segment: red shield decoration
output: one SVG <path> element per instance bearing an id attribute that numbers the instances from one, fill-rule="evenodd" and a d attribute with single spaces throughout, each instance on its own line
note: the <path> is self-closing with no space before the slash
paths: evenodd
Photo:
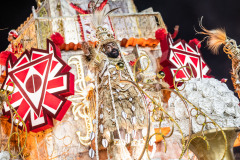
<path id="1" fill-rule="evenodd" d="M 191 70 L 192 70 L 193 75 L 191 76 L 194 78 L 209 78 L 208 74 L 210 73 L 210 69 L 206 63 L 203 59 L 201 54 L 197 46 L 198 45 L 191 45 L 187 43 L 183 40 L 178 40 L 174 43 L 170 35 L 166 40 L 168 42 L 162 43 L 165 45 L 161 47 L 164 48 L 163 53 L 161 60 L 161 65 L 164 67 L 163 70 L 164 71 L 166 76 L 164 80 L 170 84 L 171 87 L 173 84 L 173 77 L 178 69 L 182 67 L 183 66 L 187 66 L 191 68 L 191 69 L 186 68 L 186 67 L 178 71 L 177 75 L 176 76 L 175 81 L 179 81 L 182 79 L 186 80 L 190 78 L 191 74 Z"/>
<path id="2" fill-rule="evenodd" d="M 61 55 L 59 49 L 55 47 L 54 43 L 47 39 L 47 50 L 31 49 L 30 53 L 26 51 L 16 62 L 13 62 L 12 58 L 10 57 L 7 62 L 8 65 L 6 78 L 2 86 L 2 89 L 6 89 L 9 83 L 9 90 L 13 89 L 13 85 L 9 82 L 13 82 L 15 84 L 15 88 L 11 98 L 9 97 L 11 106 L 17 110 L 18 114 L 22 117 L 27 126 L 28 130 L 35 132 L 41 131 L 49 128 L 53 127 L 53 122 L 52 117 L 60 121 L 64 116 L 71 104 L 71 102 L 65 99 L 65 97 L 74 94 L 74 75 L 69 72 L 71 68 L 57 55 Z M 10 112 L 9 108 L 5 102 L 4 104 L 3 111 L 4 115 L 10 116 Z"/>

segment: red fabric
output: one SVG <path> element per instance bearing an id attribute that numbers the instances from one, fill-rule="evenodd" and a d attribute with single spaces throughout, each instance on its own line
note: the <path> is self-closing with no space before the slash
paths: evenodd
<path id="1" fill-rule="evenodd" d="M 0 54 L 0 65 L 1 65 L 5 66 L 6 64 L 6 63 L 8 56 L 12 53 L 8 51 L 2 51 Z"/>
<path id="2" fill-rule="evenodd" d="M 101 6 L 97 7 L 98 8 L 96 9 L 101 11 L 105 6 L 107 4 L 108 0 L 104 0 L 100 5 Z"/>
<path id="3" fill-rule="evenodd" d="M 199 40 L 195 38 L 189 41 L 189 45 L 193 45 L 199 47 L 197 48 L 201 48 L 201 44 Z"/>
<path id="4" fill-rule="evenodd" d="M 179 31 L 178 30 L 174 30 L 174 32 L 175 33 L 171 34 L 172 39 L 176 38 L 176 36 L 177 36 Z"/>
<path id="5" fill-rule="evenodd" d="M 75 9 L 78 13 L 83 14 L 90 14 L 90 11 L 86 10 L 84 10 L 81 8 L 77 6 L 72 3 L 70 3 L 70 6 Z M 99 7 L 96 8 L 96 9 L 101 11 L 105 6 L 107 4 L 108 0 L 104 0 L 99 6 Z"/>
<path id="6" fill-rule="evenodd" d="M 77 6 L 72 3 L 70 3 L 70 6 L 75 9 L 78 13 L 83 14 L 89 14 L 89 11 L 84 10 L 81 8 Z"/>
<path id="7" fill-rule="evenodd" d="M 162 28 L 160 29 L 159 29 L 155 32 L 155 36 L 157 40 L 161 41 L 165 39 L 167 37 L 167 33 L 166 29 Z"/>
<path id="8" fill-rule="evenodd" d="M 203 78 L 214 78 L 214 76 L 213 76 L 209 75 L 211 76 L 207 75 L 203 75 Z"/>
<path id="9" fill-rule="evenodd" d="M 56 32 L 55 33 L 51 35 L 51 38 L 54 43 L 58 46 L 62 45 L 64 42 L 64 37 L 62 37 L 62 35 L 60 33 Z"/>
<path id="10" fill-rule="evenodd" d="M 132 66 L 134 66 L 136 62 L 136 58 L 134 61 L 131 61 L 128 63 Z"/>
<path id="11" fill-rule="evenodd" d="M 23 46 L 21 45 L 23 44 L 19 43 L 16 45 L 12 45 L 12 52 L 15 54 L 21 53 L 22 51 Z"/>
<path id="12" fill-rule="evenodd" d="M 226 83 L 228 79 L 224 78 L 222 78 L 221 81 L 221 83 Z"/>

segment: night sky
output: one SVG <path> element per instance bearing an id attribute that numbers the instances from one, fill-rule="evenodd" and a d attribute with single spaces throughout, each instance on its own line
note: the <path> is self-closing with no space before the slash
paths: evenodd
<path id="1" fill-rule="evenodd" d="M 236 40 L 240 45 L 240 1 L 238 0 L 170 0 L 134 0 L 139 12 L 140 11 L 149 7 L 153 7 L 154 11 L 160 12 L 167 26 L 169 31 L 172 32 L 175 25 L 180 25 L 180 30 L 177 38 L 185 39 L 188 42 L 190 39 L 197 38 L 201 41 L 203 37 L 199 35 L 195 35 L 194 27 L 199 30 L 198 20 L 203 16 L 203 25 L 208 29 L 212 29 L 217 27 L 221 27 L 226 29 L 228 36 Z M 36 6 L 35 0 L 23 0 L 13 1 L 7 0 L 9 1 L 4 1 L 4 4 L 0 5 L 1 9 L 0 10 L 0 28 L 8 28 L 8 29 L 0 31 L 0 39 L 1 43 L 0 50 L 5 50 L 8 44 L 7 39 L 7 35 L 10 29 L 15 29 L 23 23 L 32 11 L 32 6 Z M 221 51 L 219 55 L 212 55 L 209 50 L 206 49 L 204 42 L 202 45 L 201 51 L 205 60 L 211 69 L 212 70 L 211 74 L 217 79 L 228 78 L 227 84 L 231 90 L 233 88 L 232 84 L 229 73 L 231 70 L 231 60 L 228 59 L 226 54 Z"/>

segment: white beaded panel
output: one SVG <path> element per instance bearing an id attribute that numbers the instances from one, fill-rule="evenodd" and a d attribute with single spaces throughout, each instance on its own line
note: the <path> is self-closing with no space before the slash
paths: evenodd
<path id="1" fill-rule="evenodd" d="M 67 44 L 71 42 L 75 43 L 76 44 L 81 41 L 80 38 L 81 34 L 80 36 L 79 26 L 80 28 L 78 21 L 77 23 L 77 18 L 67 18 L 63 21 L 64 31 L 65 39 L 65 43 Z"/>
<path id="2" fill-rule="evenodd" d="M 115 18 L 111 18 L 112 22 L 115 32 L 116 37 L 118 40 L 122 40 L 124 38 L 130 39 L 128 38 L 134 37 L 138 38 L 139 32 L 137 25 L 137 22 L 135 17 L 117 17 Z"/>
<path id="3" fill-rule="evenodd" d="M 59 0 L 49 0 L 50 14 L 49 16 L 54 17 L 58 17 L 59 15 L 59 10 L 57 9 L 58 1 Z"/>

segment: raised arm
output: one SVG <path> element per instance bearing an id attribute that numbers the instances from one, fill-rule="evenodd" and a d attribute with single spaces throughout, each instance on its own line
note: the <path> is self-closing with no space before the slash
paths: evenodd
<path id="1" fill-rule="evenodd" d="M 108 0 L 104 0 L 100 5 L 101 6 L 97 7 L 97 10 L 102 10 L 105 6 L 107 4 Z"/>
<path id="2" fill-rule="evenodd" d="M 172 39 L 176 38 L 177 34 L 178 36 L 179 29 L 179 25 L 176 25 L 174 28 L 174 33 L 170 36 L 172 36 Z"/>
<path id="3" fill-rule="evenodd" d="M 81 8 L 75 5 L 71 2 L 68 0 L 66 0 L 72 8 L 76 10 L 78 13 L 83 14 L 87 14 L 89 13 L 85 10 L 84 10 Z"/>

